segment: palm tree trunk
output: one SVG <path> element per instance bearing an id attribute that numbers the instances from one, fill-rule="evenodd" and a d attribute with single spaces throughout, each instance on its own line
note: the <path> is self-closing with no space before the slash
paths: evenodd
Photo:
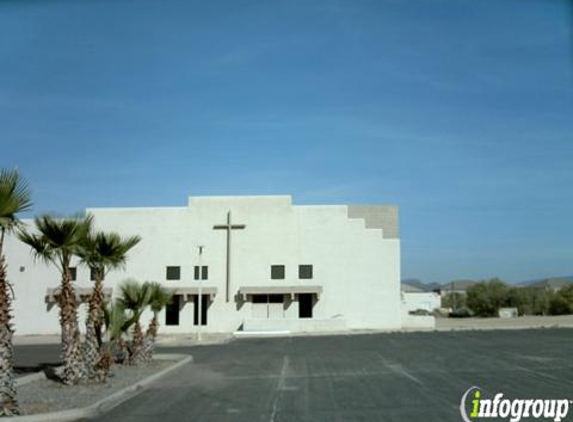
<path id="1" fill-rule="evenodd" d="M 5 228 L 2 228 L 0 234 L 0 256 L 3 256 L 3 247 L 5 236 Z"/>
<path id="2" fill-rule="evenodd" d="M 74 290 L 72 285 L 68 268 L 65 266 L 63 272 L 60 299 L 60 317 L 62 341 L 62 356 L 64 364 L 64 369 L 62 375 L 62 380 L 64 384 L 71 385 L 78 383 L 82 377 L 83 373 L 83 363 L 78 322 L 76 299 Z"/>
<path id="3" fill-rule="evenodd" d="M 93 379 L 95 376 L 96 366 L 102 357 L 100 340 L 101 336 L 100 330 L 103 323 L 104 317 L 103 308 L 104 304 L 103 291 L 103 282 L 102 277 L 98 274 L 95 281 L 94 290 L 89 300 L 89 309 L 86 324 L 86 339 L 84 351 L 85 365 L 85 373 L 88 379 Z"/>
<path id="4" fill-rule="evenodd" d="M 109 348 L 105 348 L 102 352 L 94 368 L 94 372 L 93 379 L 100 383 L 106 381 L 112 365 L 112 357 Z"/>
<path id="5" fill-rule="evenodd" d="M 153 317 L 147 329 L 145 339 L 146 343 L 145 348 L 144 358 L 148 361 L 152 360 L 153 356 L 153 351 L 158 329 L 159 324 L 158 319 L 158 313 L 154 311 Z"/>
<path id="6" fill-rule="evenodd" d="M 131 354 L 129 360 L 129 364 L 136 365 L 140 363 L 144 360 L 143 345 L 144 341 L 142 328 L 140 322 L 136 321 L 134 325 L 133 339 L 132 346 Z"/>
<path id="7" fill-rule="evenodd" d="M 6 266 L 4 256 L 0 254 L 0 416 L 10 416 L 20 414 L 16 393 L 13 369 L 13 346 L 12 342 L 13 332 L 11 321 L 11 300 L 8 291 L 8 286 L 6 278 Z"/>
<path id="8" fill-rule="evenodd" d="M 117 340 L 117 362 L 124 364 L 128 364 L 129 354 L 129 350 L 127 342 L 121 337 Z"/>

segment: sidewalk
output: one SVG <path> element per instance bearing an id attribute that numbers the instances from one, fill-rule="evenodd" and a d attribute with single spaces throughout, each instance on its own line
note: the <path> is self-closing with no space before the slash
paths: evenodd
<path id="1" fill-rule="evenodd" d="M 61 338 L 60 334 L 56 334 L 52 335 L 26 335 L 22 336 L 16 335 L 13 338 L 13 344 L 17 346 L 34 345 L 57 344 L 61 343 Z"/>
<path id="2" fill-rule="evenodd" d="M 233 333 L 201 333 L 201 340 L 198 339 L 198 335 L 195 333 L 184 333 L 182 334 L 159 334 L 156 345 L 160 347 L 163 346 L 167 347 L 186 346 L 208 345 L 219 344 L 224 344 L 233 339 Z"/>

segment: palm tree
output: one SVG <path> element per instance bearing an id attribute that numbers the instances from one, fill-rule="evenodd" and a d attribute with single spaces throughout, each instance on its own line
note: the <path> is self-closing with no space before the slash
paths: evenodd
<path id="1" fill-rule="evenodd" d="M 126 310 L 122 303 L 117 301 L 109 303 L 104 308 L 104 319 L 106 328 L 105 335 L 105 340 L 100 358 L 95 366 L 94 375 L 95 380 L 102 382 L 106 380 L 113 362 L 112 352 L 119 348 L 122 355 L 124 354 L 123 347 L 124 341 L 123 336 L 134 322 L 133 318 L 127 315 Z M 124 356 L 121 357 L 123 361 Z"/>
<path id="2" fill-rule="evenodd" d="M 141 241 L 140 237 L 134 236 L 125 239 L 116 233 L 109 233 L 99 232 L 95 234 L 89 234 L 83 243 L 79 255 L 83 263 L 89 266 L 94 275 L 95 283 L 93 292 L 89 299 L 89 309 L 86 324 L 86 340 L 84 354 L 86 376 L 91 379 L 95 374 L 95 367 L 99 360 L 102 344 L 101 329 L 104 323 L 104 302 L 103 283 L 106 275 L 111 270 L 123 267 L 127 259 L 127 253 Z"/>
<path id="3" fill-rule="evenodd" d="M 71 278 L 70 263 L 73 256 L 78 254 L 82 243 L 91 229 L 92 217 L 58 218 L 47 214 L 34 219 L 37 234 L 32 234 L 23 230 L 19 235 L 20 239 L 32 248 L 32 252 L 36 259 L 55 265 L 61 273 L 61 285 L 59 297 L 62 346 L 62 356 L 64 363 L 64 368 L 62 374 L 62 382 L 67 385 L 76 384 L 83 376 L 83 363 L 78 322 L 76 297 Z"/>
<path id="4" fill-rule="evenodd" d="M 0 175 L 0 386 L 0 415 L 5 416 L 16 415 L 20 413 L 16 395 L 13 367 L 13 347 L 12 343 L 13 331 L 11 320 L 11 297 L 8 291 L 9 285 L 7 279 L 5 258 L 3 254 L 3 245 L 6 233 L 11 233 L 20 224 L 17 214 L 30 209 L 32 205 L 30 192 L 26 181 L 20 177 L 17 170 L 1 170 Z"/>
<path id="5" fill-rule="evenodd" d="M 126 309 L 132 312 L 133 326 L 133 338 L 130 351 L 129 363 L 136 365 L 140 363 L 145 359 L 144 350 L 144 339 L 140 319 L 143 312 L 148 305 L 151 297 L 151 291 L 149 283 L 142 284 L 132 279 L 127 279 L 120 287 L 121 296 L 118 300 Z"/>
<path id="6" fill-rule="evenodd" d="M 153 283 L 148 283 L 150 291 L 150 296 L 149 305 L 153 313 L 153 317 L 146 332 L 146 341 L 147 345 L 145 351 L 145 360 L 151 360 L 153 355 L 153 350 L 159 326 L 158 314 L 165 306 L 171 302 L 173 294 L 164 288 L 157 282 L 151 282 Z"/>

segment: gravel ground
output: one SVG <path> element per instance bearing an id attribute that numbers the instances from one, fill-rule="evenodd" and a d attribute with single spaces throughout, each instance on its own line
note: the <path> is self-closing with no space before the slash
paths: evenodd
<path id="1" fill-rule="evenodd" d="M 88 383 L 72 386 L 66 386 L 60 383 L 46 379 L 31 383 L 18 388 L 18 397 L 23 413 L 28 414 L 51 412 L 88 406 L 108 396 L 173 364 L 174 361 L 161 360 L 138 366 L 114 365 L 112 369 L 113 376 L 109 378 L 105 384 Z"/>

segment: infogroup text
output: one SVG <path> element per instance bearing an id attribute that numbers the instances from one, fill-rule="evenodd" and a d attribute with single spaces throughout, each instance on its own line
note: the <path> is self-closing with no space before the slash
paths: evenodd
<path id="1" fill-rule="evenodd" d="M 490 399 L 484 398 L 479 387 L 474 386 L 468 389 L 462 397 L 460 405 L 460 412 L 464 422 L 469 422 L 476 421 L 482 418 L 494 418 L 509 419 L 510 422 L 518 422 L 523 418 L 530 418 L 552 420 L 556 422 L 562 421 L 567 416 L 571 402 L 569 399 L 512 399 L 504 398 L 504 393 L 497 393 Z"/>

